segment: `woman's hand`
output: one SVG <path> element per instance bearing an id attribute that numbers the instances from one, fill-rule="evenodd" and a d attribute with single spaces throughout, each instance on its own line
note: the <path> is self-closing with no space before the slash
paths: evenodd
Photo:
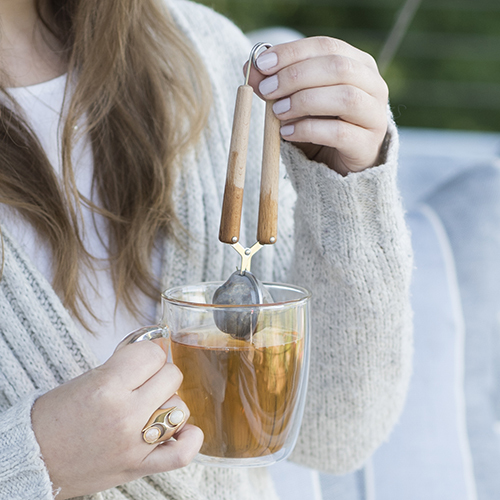
<path id="1" fill-rule="evenodd" d="M 174 439 L 158 445 L 151 445 L 144 442 L 141 431 L 154 411 L 161 407 L 178 406 L 189 418 L 189 411 L 180 398 L 174 395 L 182 380 L 182 374 L 176 366 L 167 362 L 166 355 L 162 348 L 153 342 L 146 341 L 120 347 L 106 363 L 41 396 L 35 403 L 32 414 L 33 427 L 55 490 L 61 488 L 57 498 L 65 499 L 101 491 L 149 474 L 172 470 L 187 465 L 200 449 L 203 439 L 202 431 L 188 423 L 174 435 Z"/>
<path id="2" fill-rule="evenodd" d="M 378 164 L 380 151 L 387 129 L 388 88 L 378 71 L 376 63 L 371 56 L 342 41 L 326 37 L 314 37 L 274 46 L 258 56 L 256 63 L 260 72 L 252 70 L 249 82 L 259 96 L 266 100 L 275 100 L 273 107 L 276 116 L 282 121 L 281 134 L 284 140 L 290 141 L 303 150 L 309 159 L 321 162 L 343 175 L 352 172 L 360 171 Z"/>

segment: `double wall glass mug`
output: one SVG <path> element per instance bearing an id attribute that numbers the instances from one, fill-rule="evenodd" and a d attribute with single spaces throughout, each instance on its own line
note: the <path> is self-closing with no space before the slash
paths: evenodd
<path id="1" fill-rule="evenodd" d="M 224 467 L 254 467 L 270 465 L 287 457 L 295 445 L 304 409 L 309 363 L 309 291 L 299 287 L 285 284 L 268 283 L 264 284 L 273 299 L 272 303 L 238 306 L 212 305 L 212 296 L 222 283 L 212 282 L 169 289 L 162 294 L 162 318 L 159 325 L 140 329 L 126 337 L 124 343 L 163 337 L 168 339 L 169 356 L 185 376 L 178 393 L 190 410 L 190 423 L 201 428 L 204 433 L 204 442 L 195 462 Z M 250 331 L 244 339 L 222 332 L 217 326 L 224 314 L 235 320 L 252 318 Z"/>

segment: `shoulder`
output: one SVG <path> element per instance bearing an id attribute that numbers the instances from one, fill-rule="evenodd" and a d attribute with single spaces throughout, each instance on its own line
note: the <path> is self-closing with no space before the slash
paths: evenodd
<path id="1" fill-rule="evenodd" d="M 229 19 L 211 8 L 205 5 L 188 0 L 163 0 L 164 4 L 171 15 L 177 19 L 182 17 L 189 22 L 196 31 L 204 31 L 211 27 L 219 31 L 220 29 L 233 31 L 234 33 L 241 32 Z M 201 25 L 199 21 L 204 21 Z"/>
<path id="2" fill-rule="evenodd" d="M 212 59 L 216 56 L 223 57 L 227 54 L 248 54 L 250 45 L 250 41 L 234 23 L 227 18 L 208 7 L 197 3 L 186 0 L 164 0 L 167 9 L 178 25 L 181 30 L 192 40 L 200 51 L 202 56 L 210 54 Z M 212 53 L 216 50 L 216 54 Z"/>
<path id="3" fill-rule="evenodd" d="M 210 79 L 214 103 L 218 110 L 226 114 L 229 120 L 233 113 L 234 101 L 236 97 L 236 90 L 244 81 L 243 67 L 250 53 L 251 43 L 239 28 L 227 18 L 208 7 L 186 0 L 162 0 L 174 21 L 196 52 Z"/>

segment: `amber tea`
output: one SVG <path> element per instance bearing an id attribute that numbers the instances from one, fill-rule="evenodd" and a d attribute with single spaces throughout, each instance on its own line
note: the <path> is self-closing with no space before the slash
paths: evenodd
<path id="1" fill-rule="evenodd" d="M 213 327 L 187 329 L 177 332 L 171 343 L 172 359 L 185 376 L 178 394 L 187 404 L 191 413 L 190 422 L 203 430 L 205 438 L 201 453 L 208 456 L 226 458 L 244 458 L 265 456 L 279 451 L 284 445 L 289 433 L 299 391 L 303 361 L 303 339 L 296 333 L 268 327 L 255 334 L 251 342 L 234 339 Z"/>

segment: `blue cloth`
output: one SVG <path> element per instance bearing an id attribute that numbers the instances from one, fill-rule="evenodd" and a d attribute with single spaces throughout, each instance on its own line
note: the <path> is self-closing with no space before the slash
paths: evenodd
<path id="1" fill-rule="evenodd" d="M 499 418 L 500 318 L 500 165 L 494 164 L 479 166 L 466 170 L 437 190 L 428 198 L 428 202 L 440 216 L 449 238 L 455 259 L 466 329 L 464 367 L 464 384 L 467 427 L 476 480 L 477 496 L 479 500 L 496 500 L 500 498 L 500 442 L 498 434 L 494 429 Z"/>
<path id="2" fill-rule="evenodd" d="M 408 215 L 414 246 L 416 267 L 412 287 L 415 332 L 414 339 L 414 362 L 412 379 L 404 411 L 388 442 L 381 446 L 372 459 L 373 488 L 377 498 L 388 500 L 467 500 L 474 498 L 474 482 L 465 419 L 465 408 L 463 384 L 464 326 L 452 252 L 445 232 L 435 212 L 426 204 Z"/>

